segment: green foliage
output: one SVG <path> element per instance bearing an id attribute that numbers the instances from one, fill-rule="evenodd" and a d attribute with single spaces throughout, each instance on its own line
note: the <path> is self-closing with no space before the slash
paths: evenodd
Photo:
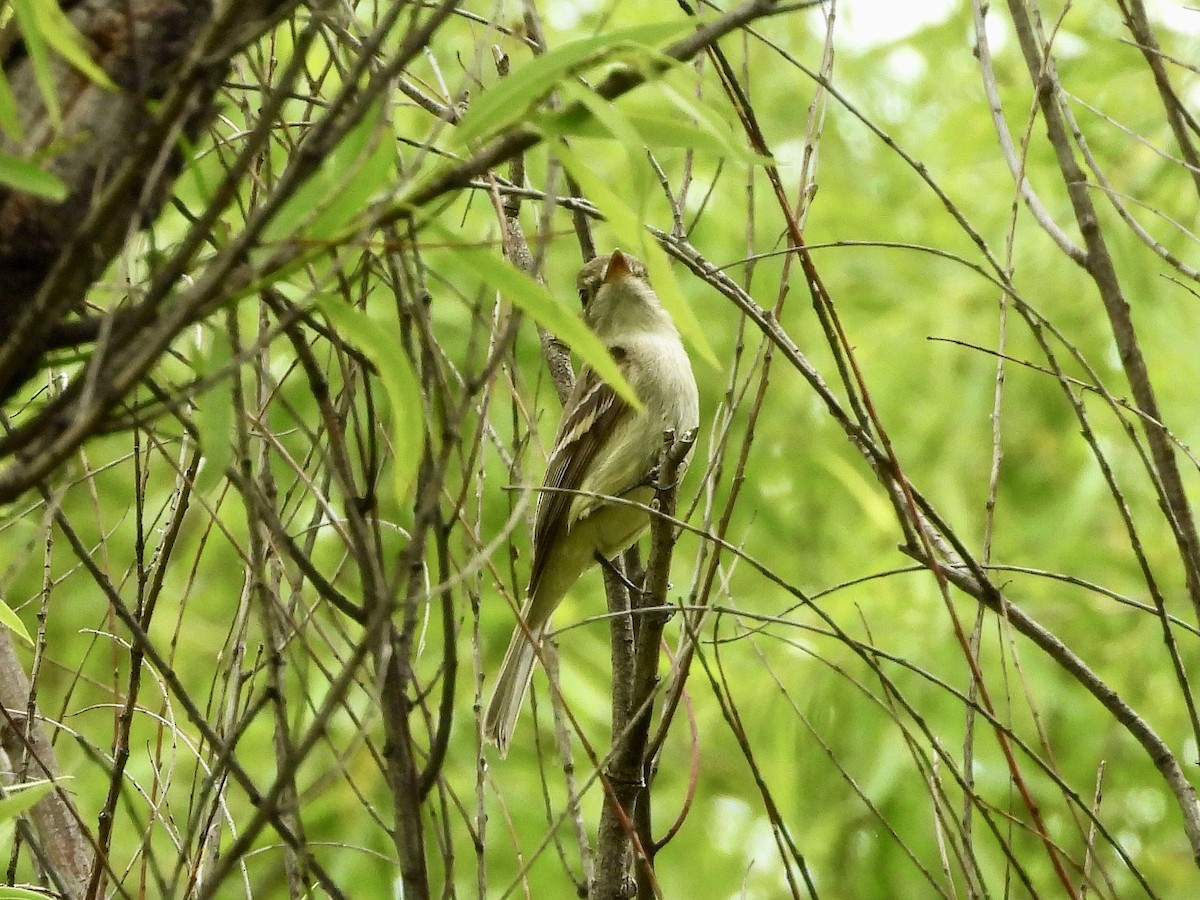
<path id="1" fill-rule="evenodd" d="M 0 821 L 7 821 L 16 817 L 27 811 L 55 787 L 54 782 L 44 781 L 39 781 L 8 787 L 6 796 L 0 799 Z"/>
<path id="2" fill-rule="evenodd" d="M 607 31 L 600 35 L 569 41 L 527 62 L 476 101 L 454 132 L 454 142 L 462 146 L 481 140 L 525 119 L 548 94 L 587 70 L 613 60 L 619 53 L 637 61 L 653 51 L 653 47 L 690 30 L 692 25 L 686 18 Z"/>
<path id="3" fill-rule="evenodd" d="M 63 13 L 56 0 L 13 0 L 12 7 L 25 46 L 34 64 L 37 79 L 48 114 L 55 124 L 61 123 L 62 113 L 53 75 L 51 52 L 56 53 L 89 79 L 97 84 L 112 89 L 116 88 L 102 69 L 95 64 L 82 45 L 82 37 Z"/>
<path id="4" fill-rule="evenodd" d="M 393 485 L 397 501 L 408 497 L 413 487 L 423 447 L 423 434 L 420 389 L 415 375 L 407 361 L 403 347 L 397 337 L 395 328 L 382 328 L 361 310 L 341 304 L 335 300 L 322 298 L 320 309 L 329 320 L 366 355 L 376 369 L 391 409 L 393 426 L 391 433 L 394 456 Z"/>
<path id="5" fill-rule="evenodd" d="M 0 900 L 42 900 L 53 895 L 47 893 L 43 891 L 35 890 L 12 886 L 0 886 Z"/>
<path id="6" fill-rule="evenodd" d="M 0 183 L 12 188 L 54 201 L 60 201 L 65 198 L 67 191 L 65 186 L 58 178 L 32 163 L 11 155 L 0 153 Z"/>
<path id="7" fill-rule="evenodd" d="M 15 137 L 20 137 L 21 131 L 15 99 L 7 78 L 0 71 L 0 129 Z"/>
<path id="8" fill-rule="evenodd" d="M 512 303 L 530 315 L 535 321 L 566 342 L 571 347 L 629 402 L 639 408 L 641 404 L 606 349 L 588 329 L 577 315 L 567 312 L 562 303 L 543 287 L 507 263 L 497 259 L 488 249 L 477 247 L 462 247 L 454 250 L 457 262 L 499 291 Z M 444 229 L 440 234 L 453 243 L 453 235 Z"/>
<path id="9" fill-rule="evenodd" d="M 267 241 L 299 238 L 315 241 L 331 241 L 360 215 L 371 199 L 395 182 L 394 150 L 383 126 L 382 112 L 377 106 L 361 118 L 325 159 L 316 175 L 307 181 L 289 198 L 266 231 Z"/>
<path id="10" fill-rule="evenodd" d="M 9 630 L 26 644 L 32 646 L 33 642 L 24 626 L 23 622 L 9 606 L 0 600 L 0 625 Z"/>

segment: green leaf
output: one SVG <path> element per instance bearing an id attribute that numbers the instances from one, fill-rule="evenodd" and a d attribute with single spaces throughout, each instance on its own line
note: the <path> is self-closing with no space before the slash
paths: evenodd
<path id="1" fill-rule="evenodd" d="M 33 647 L 33 643 L 23 623 L 13 610 L 4 602 L 0 600 L 0 624 L 8 629 L 27 644 Z"/>
<path id="2" fill-rule="evenodd" d="M 454 130 L 454 142 L 460 147 L 483 138 L 527 117 L 532 109 L 550 92 L 562 86 L 569 78 L 627 48 L 657 44 L 691 31 L 695 26 L 695 20 L 682 19 L 609 31 L 597 36 L 571 41 L 540 56 L 510 74 L 472 103 L 467 113 Z"/>
<path id="3" fill-rule="evenodd" d="M 0 128 L 17 140 L 21 140 L 22 134 L 16 103 L 7 79 L 2 70 L 0 70 Z"/>
<path id="4" fill-rule="evenodd" d="M 364 311 L 341 302 L 338 298 L 326 295 L 318 299 L 317 305 L 338 332 L 368 358 L 375 367 L 392 410 L 391 438 L 395 454 L 393 462 L 393 482 L 397 502 L 408 496 L 414 483 L 423 450 L 425 429 L 420 387 L 400 340 L 398 324 L 384 328 Z"/>
<path id="5" fill-rule="evenodd" d="M 390 141 L 380 139 L 355 172 L 334 191 L 329 203 L 314 220 L 306 231 L 316 238 L 333 237 L 367 207 L 369 200 L 395 181 L 395 150 Z"/>
<path id="6" fill-rule="evenodd" d="M 57 894 L 35 890 L 17 886 L 0 886 L 0 900 L 48 900 L 57 896 Z"/>
<path id="7" fill-rule="evenodd" d="M 624 399 L 640 410 L 642 405 L 604 345 L 578 315 L 568 309 L 543 286 L 489 250 L 479 247 L 463 246 L 455 249 L 455 258 L 471 271 L 567 344 Z M 452 246 L 461 241 L 461 237 L 439 226 L 433 225 Z"/>
<path id="8" fill-rule="evenodd" d="M 819 455 L 816 461 L 845 491 L 849 499 L 856 502 L 865 517 L 864 524 L 869 524 L 881 535 L 889 534 L 894 524 L 894 511 L 890 504 L 880 494 L 874 479 L 868 477 L 862 468 L 851 463 L 839 454 L 832 451 L 826 451 Z"/>
<path id="9" fill-rule="evenodd" d="M 664 251 L 651 237 L 642 224 L 647 217 L 644 210 L 633 210 L 608 185 L 589 171 L 581 176 L 586 167 L 575 157 L 571 168 L 560 156 L 563 163 L 582 185 L 590 183 L 595 193 L 590 195 L 606 216 L 618 239 L 645 262 L 649 279 L 664 306 L 672 316 L 681 333 L 697 350 L 704 359 L 716 368 L 718 363 L 704 330 L 684 296 Z M 578 99 L 592 114 L 623 145 L 627 158 L 627 183 L 623 185 L 628 195 L 641 201 L 643 206 L 653 187 L 654 176 L 646 157 L 645 147 L 637 132 L 617 106 L 588 91 L 576 91 Z"/>
<path id="10" fill-rule="evenodd" d="M 58 99 L 56 86 L 51 68 L 47 44 L 40 22 L 37 0 L 12 0 L 12 7 L 17 20 L 20 32 L 34 71 L 34 77 L 46 107 L 47 113 L 55 127 L 60 127 L 62 123 L 61 110 Z"/>
<path id="11" fill-rule="evenodd" d="M 390 139 L 391 134 L 379 104 L 373 107 L 346 134 L 313 175 L 285 203 L 265 231 L 264 240 L 277 241 L 301 235 L 309 239 L 323 241 L 336 237 L 353 218 L 366 207 L 369 199 L 394 180 L 395 150 Z"/>
<path id="12" fill-rule="evenodd" d="M 628 179 L 627 188 L 628 195 L 639 200 L 643 208 L 654 177 L 646 160 L 646 147 L 640 136 L 623 113 L 613 102 L 605 100 L 589 90 L 581 89 L 571 91 L 574 98 L 584 105 L 592 115 L 623 147 L 627 160 L 625 172 Z M 645 221 L 641 211 L 633 210 L 635 217 L 638 221 Z"/>
<path id="13" fill-rule="evenodd" d="M 686 118 L 688 127 L 708 137 L 703 143 L 715 142 L 729 158 L 747 165 L 769 165 L 775 162 L 769 158 L 760 156 L 751 150 L 741 129 L 731 127 L 725 122 L 709 107 L 663 81 L 655 85 L 658 92 L 675 106 Z M 676 119 L 663 115 L 662 123 L 674 123 Z M 665 140 L 665 135 L 659 134 L 659 138 Z"/>
<path id="14" fill-rule="evenodd" d="M 67 197 L 68 190 L 65 184 L 55 176 L 32 163 L 15 156 L 0 153 L 0 183 L 21 191 L 39 196 L 54 202 L 60 202 Z"/>
<path id="15" fill-rule="evenodd" d="M 555 154 L 564 167 L 576 180 L 584 192 L 600 209 L 621 246 L 638 256 L 646 263 L 649 279 L 657 295 L 674 320 L 681 333 L 705 360 L 715 367 L 719 365 L 715 354 L 697 317 L 684 297 L 666 254 L 642 226 L 642 218 L 626 205 L 604 180 L 591 170 L 562 142 L 558 141 L 555 146 Z M 631 170 L 639 165 L 639 160 L 631 160 Z"/>
<path id="16" fill-rule="evenodd" d="M 630 112 L 624 115 L 645 145 L 655 147 L 673 147 L 707 152 L 717 156 L 731 156 L 725 136 L 699 127 L 681 117 L 661 114 Z M 588 138 L 612 138 L 607 128 L 590 115 L 569 114 L 566 110 L 549 115 L 538 117 L 536 127 L 542 132 L 559 136 L 570 135 Z M 754 156 L 743 148 L 739 155 L 755 161 Z"/>
<path id="17" fill-rule="evenodd" d="M 39 0 L 35 4 L 38 25 L 49 46 L 89 79 L 101 87 L 115 91 L 116 86 L 107 75 L 90 57 L 83 44 L 84 38 L 65 15 L 55 0 Z"/>
<path id="18" fill-rule="evenodd" d="M 46 780 L 11 786 L 7 789 L 9 795 L 0 799 L 0 821 L 7 821 L 16 817 L 29 809 L 50 792 L 54 787 L 54 782 Z"/>
<path id="19" fill-rule="evenodd" d="M 705 329 L 684 295 L 668 256 L 655 240 L 647 233 L 643 232 L 641 247 L 642 258 L 646 265 L 648 278 L 662 304 L 671 314 L 682 335 L 690 342 L 703 359 L 715 369 L 720 369 L 720 363 L 707 337 Z"/>
<path id="20" fill-rule="evenodd" d="M 11 0 L 22 38 L 34 70 L 35 79 L 52 123 L 58 128 L 63 122 L 49 51 L 54 50 L 89 79 L 107 89 L 116 90 L 115 85 L 90 57 L 83 45 L 83 37 L 64 14 L 55 0 Z"/>

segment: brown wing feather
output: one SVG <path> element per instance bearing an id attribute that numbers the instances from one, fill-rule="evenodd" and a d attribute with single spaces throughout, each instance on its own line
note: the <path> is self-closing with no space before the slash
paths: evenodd
<path id="1" fill-rule="evenodd" d="M 536 507 L 533 543 L 533 558 L 529 594 L 534 595 L 542 577 L 555 536 L 566 528 L 570 508 L 583 481 L 607 435 L 612 434 L 620 418 L 631 412 L 631 407 L 589 368 L 585 368 L 568 403 L 559 429 L 543 483 L 544 487 L 555 489 L 540 493 Z M 619 364 L 624 355 L 614 350 Z"/>

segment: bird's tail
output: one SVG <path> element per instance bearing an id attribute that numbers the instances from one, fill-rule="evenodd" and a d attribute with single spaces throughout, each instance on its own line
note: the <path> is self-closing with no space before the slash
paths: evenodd
<path id="1" fill-rule="evenodd" d="M 502 758 L 506 756 L 515 725 L 529 685 L 536 656 L 536 649 L 546 628 L 546 623 L 534 625 L 530 623 L 528 633 L 519 625 L 515 628 L 496 680 L 495 686 L 484 716 L 483 739 L 496 743 Z"/>

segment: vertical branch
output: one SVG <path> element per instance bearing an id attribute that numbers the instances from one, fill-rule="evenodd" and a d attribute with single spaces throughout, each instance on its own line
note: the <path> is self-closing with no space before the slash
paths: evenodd
<path id="1" fill-rule="evenodd" d="M 129 756 L 130 735 L 135 714 L 141 702 L 140 689 L 145 662 L 145 652 L 135 644 L 129 651 L 129 672 L 124 703 L 118 718 L 114 741 L 113 762 L 108 795 L 99 817 L 96 858 L 90 878 L 88 896 L 102 896 L 104 879 L 109 872 L 108 860 L 112 832 Z M 200 447 L 193 447 L 186 469 L 180 472 L 172 513 L 156 552 L 157 561 L 152 573 L 146 570 L 144 558 L 139 563 L 139 599 L 135 614 L 143 627 L 148 628 L 163 590 L 164 583 L 174 549 L 179 539 L 190 504 L 193 483 L 201 462 Z M 139 544 L 144 540 L 144 522 L 137 527 Z"/>
<path id="2" fill-rule="evenodd" d="M 274 716 L 272 732 L 277 773 L 284 781 L 279 803 L 279 814 L 300 840 L 299 848 L 285 845 L 283 852 L 285 873 L 291 897 L 303 896 L 307 883 L 307 845 L 299 812 L 294 767 L 286 769 L 286 762 L 292 755 L 289 725 L 284 653 L 287 637 L 278 607 L 278 558 L 272 554 L 266 537 L 270 529 L 259 519 L 258 508 L 276 508 L 278 491 L 271 470 L 267 441 L 252 439 L 246 425 L 248 416 L 256 420 L 269 401 L 270 389 L 265 376 L 269 369 L 269 355 L 264 347 L 256 356 L 257 394 L 252 400 L 246 396 L 240 369 L 232 381 L 235 401 L 237 456 L 245 476 L 257 483 L 262 504 L 246 504 L 249 561 L 247 565 L 248 593 L 250 601 L 257 603 L 264 648 L 269 699 Z M 226 318 L 236 354 L 239 337 L 237 314 L 234 310 Z M 266 319 L 260 321 L 260 330 L 267 331 Z"/>
<path id="3" fill-rule="evenodd" d="M 1143 0 L 1118 0 L 1118 4 L 1125 18 L 1126 23 L 1144 57 L 1153 77 L 1163 105 L 1167 120 L 1192 178 L 1196 191 L 1200 195 L 1200 155 L 1190 133 L 1198 128 L 1197 120 L 1187 108 L 1175 90 L 1168 75 L 1161 50 L 1149 21 Z"/>
<path id="4" fill-rule="evenodd" d="M 628 896 L 628 859 L 632 850 L 637 896 L 641 900 L 661 896 L 653 868 L 654 851 L 649 791 L 657 758 L 650 750 L 649 735 L 654 701 L 659 685 L 659 663 L 663 631 L 671 615 L 666 602 L 672 553 L 678 534 L 673 524 L 678 485 L 698 432 L 693 430 L 677 439 L 674 431 L 664 432 L 651 519 L 651 548 L 640 591 L 630 591 L 615 573 L 606 572 L 606 584 L 616 596 L 631 598 L 627 609 L 611 609 L 613 642 L 613 748 L 603 777 L 606 787 L 597 851 L 597 878 L 590 896 L 594 900 Z"/>
<path id="5" fill-rule="evenodd" d="M 622 756 L 623 739 L 630 723 L 635 639 L 630 591 L 620 570 L 606 564 L 603 568 L 605 589 L 610 617 L 610 631 L 612 666 L 612 726 L 613 754 L 601 777 L 604 793 L 604 802 L 598 830 L 594 880 L 589 891 L 589 900 L 617 900 L 631 896 L 629 877 L 630 840 L 635 832 L 631 816 L 641 778 L 640 767 L 636 762 L 631 765 Z"/>
<path id="6" fill-rule="evenodd" d="M 982 0 L 972 0 L 972 10 L 976 41 L 976 53 L 993 123 L 1001 149 L 1016 185 L 1007 235 L 1004 262 L 1005 280 L 1010 280 L 1020 197 L 1024 197 L 1034 216 L 1068 255 L 1075 248 L 1046 211 L 1026 178 L 1024 151 L 1018 159 L 1004 116 L 985 23 L 986 7 Z M 991 417 L 992 448 L 987 497 L 985 501 L 981 562 L 986 565 L 991 563 L 996 508 L 1003 454 L 1002 417 L 1006 372 L 1005 359 L 1008 337 L 1009 294 L 1001 289 L 998 298 L 997 354 Z M 972 860 L 976 859 L 974 828 L 975 768 L 978 687 L 972 679 L 967 688 L 970 704 L 965 708 L 962 771 L 967 788 L 964 793 L 960 824 L 964 853 Z M 986 608 L 980 604 L 969 637 L 970 652 L 978 659 L 982 642 Z M 962 872 L 972 890 L 977 890 L 975 869 L 964 865 Z"/>
<path id="7" fill-rule="evenodd" d="M 430 523 L 429 508 L 436 504 L 439 487 L 430 477 L 430 440 L 427 435 L 418 481 L 412 537 L 399 564 L 404 592 L 402 625 L 398 629 L 391 619 L 396 604 L 381 567 L 379 548 L 367 521 L 364 494 L 358 490 L 345 442 L 342 421 L 330 403 L 329 386 L 299 327 L 284 329 L 300 361 L 320 409 L 328 434 L 328 458 L 344 498 L 349 551 L 358 567 L 362 583 L 364 612 L 367 616 L 366 642 L 374 658 L 385 737 L 386 774 L 393 801 L 393 842 L 398 855 L 405 896 L 418 900 L 429 897 L 428 873 L 425 859 L 419 771 L 409 721 L 412 704 L 407 695 L 411 675 L 409 655 L 418 606 L 424 593 L 424 544 Z"/>
<path id="8" fill-rule="evenodd" d="M 431 896 L 425 848 L 420 767 L 413 738 L 411 715 L 416 706 L 408 694 L 413 684 L 413 646 L 419 606 L 426 595 L 426 545 L 430 530 L 436 525 L 443 467 L 437 463 L 431 428 L 426 428 L 413 503 L 413 525 L 410 539 L 404 550 L 397 575 L 402 581 L 401 623 L 398 629 L 389 616 L 381 630 L 376 652 L 381 704 L 386 738 L 387 776 L 392 793 L 394 840 L 399 855 L 404 896 L 422 900 Z M 437 400 L 433 359 L 428 342 L 422 339 L 419 368 L 427 422 L 432 422 L 432 407 Z M 421 288 L 406 309 L 418 333 L 427 324 L 428 306 L 432 298 Z"/>
<path id="9" fill-rule="evenodd" d="M 87 897 L 101 896 L 105 890 L 106 869 L 111 851 L 111 840 L 117 812 L 117 804 L 125 777 L 130 753 L 129 741 L 134 715 L 140 700 L 143 654 L 136 648 L 131 648 L 129 673 L 124 702 L 114 724 L 112 747 L 112 769 L 105 803 L 97 818 L 96 855 L 89 880 Z M 136 430 L 133 435 L 132 472 L 135 528 L 134 548 L 137 598 L 134 613 L 144 627 L 148 626 L 153 613 L 154 598 L 147 598 L 145 547 L 146 540 L 144 463 L 145 457 L 141 450 L 141 435 Z M 116 660 L 114 655 L 114 693 L 118 690 L 115 683 L 117 674 Z"/>
<path id="10" fill-rule="evenodd" d="M 651 521 L 651 545 L 636 624 L 636 644 L 632 704 L 635 714 L 630 733 L 620 752 L 639 765 L 641 772 L 641 783 L 634 814 L 637 837 L 642 853 L 636 873 L 639 900 L 647 900 L 659 894 L 653 872 L 656 847 L 652 831 L 651 789 L 658 765 L 658 757 L 649 754 L 649 734 L 654 699 L 660 684 L 658 668 L 665 626 L 671 616 L 666 597 L 670 582 L 670 566 L 678 532 L 672 524 L 676 512 L 678 488 L 687 459 L 697 438 L 697 432 L 694 428 L 677 439 L 673 431 L 666 432 L 658 472 L 658 482 L 653 506 L 656 512 Z"/>
<path id="11" fill-rule="evenodd" d="M 1140 412 L 1155 469 L 1155 483 L 1165 517 L 1175 537 L 1194 613 L 1200 620 L 1200 540 L 1169 435 L 1158 423 L 1163 421 L 1148 367 L 1132 319 L 1131 308 L 1123 290 L 1101 228 L 1100 220 L 1089 190 L 1089 183 L 1074 155 L 1070 135 L 1060 107 L 1062 88 L 1048 48 L 1042 48 L 1024 0 L 1008 0 L 1009 9 L 1055 155 L 1087 252 L 1082 264 L 1100 295 L 1129 385 Z"/>
<path id="12" fill-rule="evenodd" d="M 9 630 L 0 626 L 0 714 L 4 715 L 0 727 L 0 745 L 13 763 L 22 758 L 28 760 L 28 772 L 33 779 L 56 779 L 60 774 L 56 752 L 39 720 L 21 721 L 30 702 L 30 686 L 16 653 Z M 68 898 L 84 897 L 92 858 L 78 815 L 65 790 L 57 787 L 33 807 L 30 814 L 38 840 L 40 861 L 50 879 Z"/>

